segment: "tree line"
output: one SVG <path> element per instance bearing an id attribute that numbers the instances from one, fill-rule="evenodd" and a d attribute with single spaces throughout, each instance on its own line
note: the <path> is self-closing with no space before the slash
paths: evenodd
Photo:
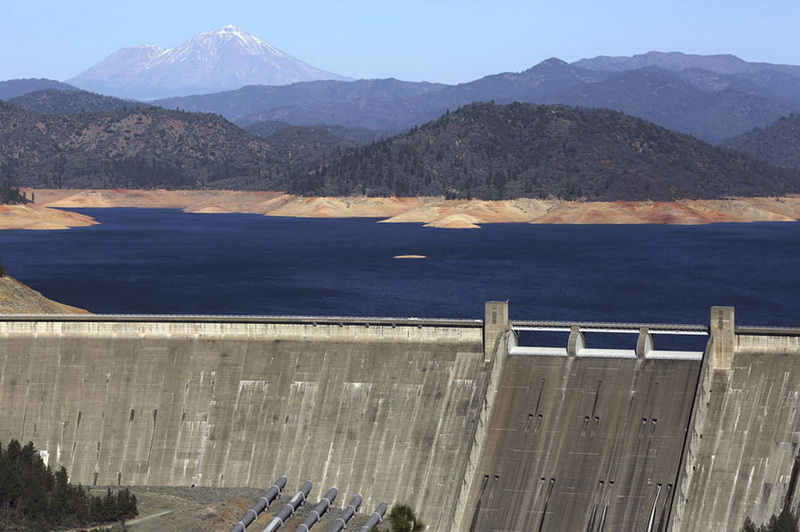
<path id="1" fill-rule="evenodd" d="M 20 189 L 12 186 L 9 182 L 0 180 L 0 205 L 5 204 L 16 205 L 30 203 L 25 193 L 20 191 Z"/>
<path id="2" fill-rule="evenodd" d="M 37 531 L 65 527 L 83 526 L 121 521 L 132 518 L 138 514 L 136 497 L 126 489 L 113 492 L 109 489 L 104 496 L 91 496 L 81 485 L 75 486 L 69 482 L 67 471 L 63 466 L 54 472 L 45 464 L 32 443 L 21 446 L 18 441 L 12 439 L 5 449 L 0 443 L 0 530 Z"/>

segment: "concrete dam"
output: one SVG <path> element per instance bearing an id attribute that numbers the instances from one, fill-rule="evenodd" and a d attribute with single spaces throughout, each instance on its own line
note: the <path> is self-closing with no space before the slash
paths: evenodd
<path id="1" fill-rule="evenodd" d="M 800 329 L 745 328 L 735 324 L 733 307 L 712 307 L 708 326 L 636 324 L 523 322 L 510 319 L 506 302 L 488 302 L 483 320 L 437 320 L 402 318 L 122 316 L 2 316 L 0 320 L 0 440 L 33 441 L 49 466 L 66 466 L 71 481 L 91 485 L 269 486 L 281 473 L 322 486 L 338 485 L 342 501 L 363 492 L 365 509 L 383 500 L 412 505 L 431 531 L 738 531 L 747 516 L 760 523 L 786 506 L 797 513 L 800 439 Z M 658 349 L 674 337 L 693 337 L 700 348 Z M 627 339 L 609 347 L 604 337 Z"/>

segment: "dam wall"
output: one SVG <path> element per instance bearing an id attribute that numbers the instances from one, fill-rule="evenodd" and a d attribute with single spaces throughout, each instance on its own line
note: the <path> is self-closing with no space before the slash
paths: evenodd
<path id="1" fill-rule="evenodd" d="M 712 307 L 709 326 L 521 322 L 510 319 L 507 302 L 488 302 L 484 320 L 419 320 L 411 318 L 327 318 L 144 316 L 3 317 L 0 324 L 0 439 L 32 440 L 50 466 L 66 466 L 72 481 L 90 485 L 267 486 L 284 472 L 292 484 L 311 479 L 319 489 L 337 484 L 343 501 L 362 491 L 366 509 L 383 500 L 412 505 L 431 531 L 608 532 L 615 530 L 662 532 L 738 530 L 748 515 L 759 524 L 784 508 L 800 508 L 800 330 L 737 327 L 732 307 Z M 693 334 L 704 346 L 695 350 L 659 350 L 662 338 Z M 558 345 L 532 342 L 525 335 L 555 332 L 563 336 Z M 595 335 L 627 337 L 626 345 L 595 345 Z"/>
<path id="2" fill-rule="evenodd" d="M 703 377 L 697 392 L 696 406 L 677 498 L 672 530 L 689 532 L 695 530 L 738 530 L 747 516 L 757 523 L 763 523 L 786 506 L 797 515 L 800 508 L 797 484 L 800 444 L 800 330 L 734 327 L 734 308 L 713 308 L 712 323 L 720 332 L 712 336 Z"/>
<path id="3" fill-rule="evenodd" d="M 588 348 L 579 327 L 574 327 L 569 339 L 562 347 L 517 347 L 512 335 L 488 429 L 487 441 L 477 468 L 479 479 L 466 494 L 466 513 L 459 517 L 458 531 L 557 531 L 664 530 L 670 514 L 677 473 L 701 365 L 699 353 L 654 352 L 650 332 L 639 333 L 638 350 Z"/>
<path id="4" fill-rule="evenodd" d="M 368 508 L 384 499 L 411 504 L 435 530 L 447 530 L 464 474 L 489 374 L 484 356 L 482 323 L 414 320 L 341 321 L 329 319 L 266 322 L 122 320 L 94 316 L 87 319 L 0 321 L 0 440 L 33 441 L 51 467 L 66 466 L 72 482 L 94 485 L 266 486 L 285 472 L 293 483 L 311 479 L 316 486 L 338 485 L 343 501 L 362 491 Z"/>

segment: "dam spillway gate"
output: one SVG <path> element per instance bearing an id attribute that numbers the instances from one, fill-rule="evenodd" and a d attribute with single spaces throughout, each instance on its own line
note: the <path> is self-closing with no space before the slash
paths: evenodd
<path id="1" fill-rule="evenodd" d="M 797 510 L 796 482 L 791 477 L 800 439 L 800 329 L 736 328 L 732 307 L 713 307 L 709 326 L 519 322 L 509 320 L 507 303 L 488 302 L 484 320 L 437 320 L 384 318 L 156 316 L 11 316 L 0 318 L 0 440 L 32 440 L 50 466 L 65 465 L 73 481 L 89 485 L 156 485 L 263 486 L 282 473 L 326 486 L 336 481 L 344 501 L 359 491 L 416 508 L 429 530 L 609 531 L 616 530 L 737 530 L 747 516 L 762 522 L 786 505 Z M 658 349 L 662 339 L 671 335 L 700 337 L 703 347 Z M 524 342 L 525 336 L 542 333 L 563 335 L 558 346 Z M 618 335 L 630 339 L 623 348 L 594 345 L 596 336 Z M 366 498 L 367 508 L 380 501 Z"/>

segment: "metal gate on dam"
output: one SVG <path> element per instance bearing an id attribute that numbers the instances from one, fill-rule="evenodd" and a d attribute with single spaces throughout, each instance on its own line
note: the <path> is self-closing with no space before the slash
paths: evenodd
<path id="1" fill-rule="evenodd" d="M 338 485 L 343 501 L 361 491 L 367 508 L 382 500 L 414 506 L 430 531 L 701 531 L 738 530 L 747 516 L 760 523 L 786 506 L 796 512 L 800 417 L 800 329 L 736 327 L 733 307 L 712 307 L 709 326 L 526 322 L 510 320 L 506 302 L 488 302 L 484 320 L 439 320 L 390 318 L 151 316 L 3 316 L 0 322 L 0 440 L 33 441 L 51 467 L 66 466 L 72 481 L 90 485 L 185 485 L 266 487 L 280 475 L 311 480 L 318 486 Z M 697 348 L 673 347 L 672 337 L 695 337 Z"/>

